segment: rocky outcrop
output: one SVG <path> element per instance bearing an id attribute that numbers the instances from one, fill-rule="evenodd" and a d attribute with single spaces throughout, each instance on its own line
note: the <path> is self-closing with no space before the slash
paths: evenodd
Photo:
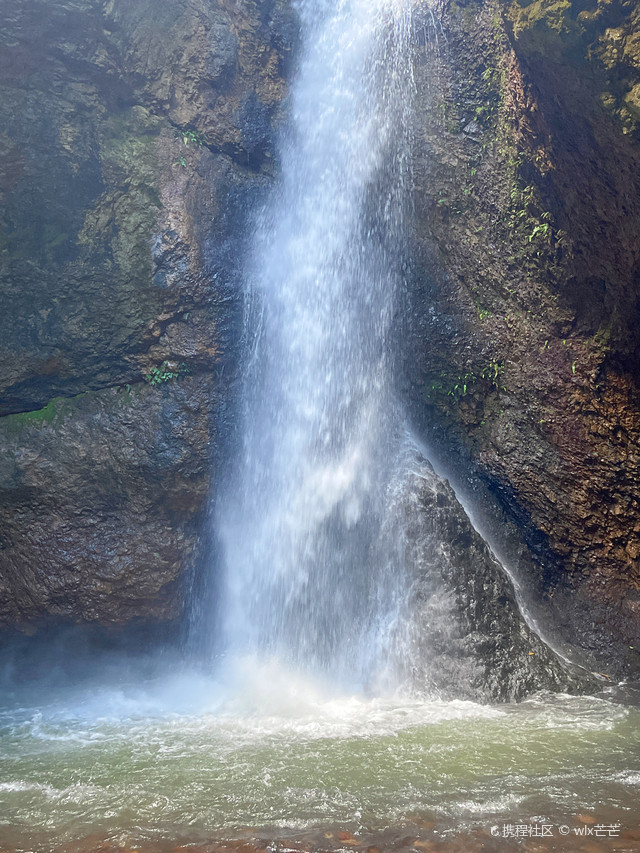
<path id="1" fill-rule="evenodd" d="M 518 701 L 533 692 L 541 690 L 580 691 L 594 687 L 595 681 L 590 674 L 575 668 L 570 672 L 528 624 L 522 614 L 512 581 L 480 535 L 474 528 L 447 481 L 437 476 L 430 465 L 416 452 L 399 490 L 399 506 L 394 514 L 393 541 L 403 547 L 405 564 L 411 574 L 406 613 L 401 620 L 401 641 L 396 665 L 414 687 L 430 696 L 481 701 Z"/>
<path id="2" fill-rule="evenodd" d="M 162 0 L 26 0 L 5 10 L 1 40 L 0 229 L 0 448 L 0 623 L 29 630 L 33 624 L 55 620 L 104 623 L 173 619 L 180 613 L 186 584 L 198 556 L 198 535 L 205 518 L 217 425 L 224 414 L 226 383 L 232 371 L 240 293 L 238 262 L 248 213 L 271 180 L 273 131 L 284 92 L 283 71 L 296 36 L 295 19 L 283 3 Z"/>
<path id="3" fill-rule="evenodd" d="M 418 101 L 414 163 L 416 214 L 413 324 L 407 364 L 417 424 L 468 462 L 495 497 L 506 518 L 516 521 L 529 544 L 528 580 L 556 622 L 568 647 L 586 650 L 593 663 L 610 676 L 640 672 L 640 482 L 637 475 L 640 446 L 638 287 L 640 271 L 640 151 L 635 101 L 639 80 L 637 7 L 631 2 L 447 2 L 438 45 L 416 46 Z"/>
<path id="4" fill-rule="evenodd" d="M 142 384 L 83 393 L 72 398 L 57 398 L 40 411 L 6 416 L 2 421 L 5 454 L 2 461 L 3 509 L 9 509 L 3 527 L 4 548 L 0 619 L 7 623 L 36 623 L 46 614 L 62 622 L 75 621 L 121 623 L 134 619 L 152 622 L 179 616 L 181 568 L 195 557 L 199 523 L 208 493 L 209 383 L 202 377 L 190 377 L 167 392 Z"/>

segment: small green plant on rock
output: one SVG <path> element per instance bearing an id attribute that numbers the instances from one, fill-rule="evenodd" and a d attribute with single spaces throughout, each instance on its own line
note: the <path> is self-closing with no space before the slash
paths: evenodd
<path id="1" fill-rule="evenodd" d="M 195 147 L 202 147 L 208 145 L 208 140 L 204 134 L 197 130 L 182 128 L 178 128 L 177 131 L 179 136 L 186 147 L 192 146 Z"/>
<path id="2" fill-rule="evenodd" d="M 539 234 L 546 238 L 548 236 L 550 227 L 548 223 L 544 222 L 535 225 L 531 233 L 528 237 L 528 242 L 531 243 L 535 237 Z"/>
<path id="3" fill-rule="evenodd" d="M 166 360 L 159 366 L 153 367 L 144 376 L 145 380 L 151 385 L 156 386 L 189 374 L 190 370 L 189 366 L 183 362 L 176 363 L 176 362 Z"/>
<path id="4" fill-rule="evenodd" d="M 430 387 L 426 394 L 427 397 L 452 397 L 456 399 L 460 399 L 470 393 L 472 384 L 477 380 L 476 374 L 470 372 L 454 377 L 447 376 L 443 371 L 440 376 L 440 381 L 434 382 Z"/>
<path id="5" fill-rule="evenodd" d="M 187 148 L 201 148 L 207 146 L 209 142 L 206 136 L 198 130 L 179 127 L 175 129 L 178 137 Z M 187 160 L 185 156 L 181 156 L 172 165 L 187 168 Z"/>
<path id="6" fill-rule="evenodd" d="M 507 390 L 503 383 L 503 377 L 505 369 L 504 361 L 490 361 L 483 369 L 481 375 L 484 380 L 489 383 L 489 385 L 497 390 Z"/>

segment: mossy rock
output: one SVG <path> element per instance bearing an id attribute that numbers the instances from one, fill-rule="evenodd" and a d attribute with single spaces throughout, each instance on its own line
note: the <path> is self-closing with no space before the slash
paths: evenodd
<path id="1" fill-rule="evenodd" d="M 574 10 L 570 0 L 534 0 L 527 4 L 515 2 L 508 9 L 507 17 L 512 25 L 514 38 L 519 42 L 519 47 L 526 52 L 535 53 L 556 61 L 575 51 L 580 44 L 585 28 L 574 16 Z"/>

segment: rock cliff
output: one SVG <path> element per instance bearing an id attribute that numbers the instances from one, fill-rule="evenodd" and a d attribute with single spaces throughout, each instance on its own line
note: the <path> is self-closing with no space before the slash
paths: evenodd
<path id="1" fill-rule="evenodd" d="M 239 300 L 238 266 L 248 213 L 272 178 L 272 136 L 284 90 L 282 76 L 296 35 L 295 20 L 283 4 L 197 0 L 27 0 L 4 9 L 0 51 L 0 356 L 3 366 L 0 382 L 0 623 L 28 629 L 44 621 L 122 623 L 131 620 L 171 620 L 180 613 L 206 511 L 218 424 L 225 415 L 225 387 L 232 369 Z"/>
<path id="2" fill-rule="evenodd" d="M 525 572 L 535 594 L 541 596 L 568 647 L 582 647 L 606 674 L 638 674 L 640 639 L 639 408 L 640 158 L 637 97 L 640 88 L 639 15 L 633 2 L 492 2 L 450 2 L 443 9 L 437 49 L 433 38 L 418 49 L 415 163 L 416 259 L 413 275 L 413 327 L 407 362 L 416 420 L 435 442 L 446 443 L 488 487 L 506 516 L 523 531 L 530 549 Z"/>

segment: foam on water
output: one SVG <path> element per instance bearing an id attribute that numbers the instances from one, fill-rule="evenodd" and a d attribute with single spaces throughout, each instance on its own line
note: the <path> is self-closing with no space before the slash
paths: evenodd
<path id="1" fill-rule="evenodd" d="M 16 849 L 26 851 L 35 836 L 41 853 L 94 833 L 133 844 L 136 838 L 204 838 L 237 833 L 247 826 L 298 829 L 338 824 L 353 831 L 399 826 L 414 816 L 455 822 L 457 826 L 527 814 L 567 815 L 579 803 L 591 804 L 599 797 L 624 812 L 637 802 L 640 779 L 628 770 L 631 755 L 639 751 L 640 712 L 594 698 L 547 696 L 515 706 L 490 707 L 468 702 L 419 701 L 405 695 L 373 697 L 354 692 L 339 693 L 335 687 L 259 654 L 230 663 L 237 680 L 187 672 L 143 685 L 134 681 L 103 688 L 88 701 L 85 690 L 59 688 L 56 695 L 34 707 L 20 702 L 0 714 L 0 763 L 2 767 L 0 833 L 11 830 Z"/>
<path id="2" fill-rule="evenodd" d="M 467 718 L 497 718 L 505 713 L 497 708 L 465 701 L 418 701 L 401 693 L 383 698 L 366 696 L 361 693 L 341 693 L 327 682 L 288 668 L 277 658 L 250 655 L 227 661 L 217 679 L 197 671 L 169 674 L 143 685 L 133 683 L 127 686 L 100 685 L 96 688 L 69 689 L 38 708 L 21 707 L 8 709 L 0 714 L 0 731 L 22 732 L 34 740 L 63 741 L 87 744 L 137 728 L 181 726 L 192 731 L 207 729 L 233 730 L 254 741 L 268 735 L 340 738 L 384 736 L 409 727 Z"/>

